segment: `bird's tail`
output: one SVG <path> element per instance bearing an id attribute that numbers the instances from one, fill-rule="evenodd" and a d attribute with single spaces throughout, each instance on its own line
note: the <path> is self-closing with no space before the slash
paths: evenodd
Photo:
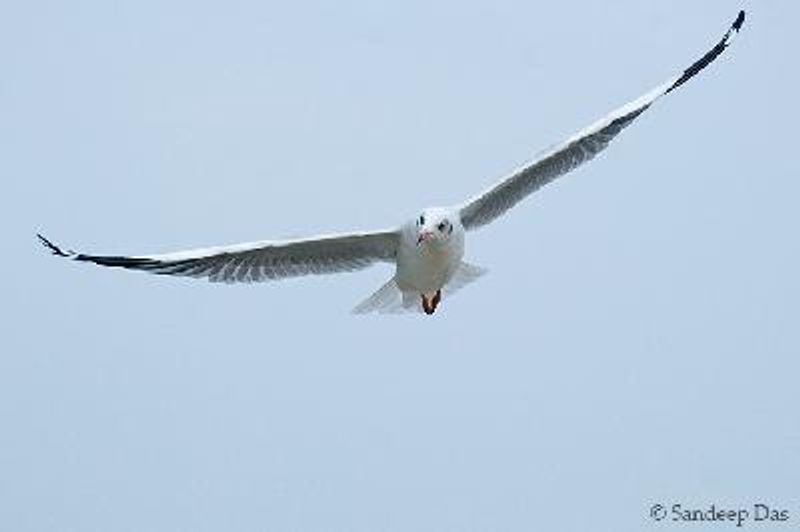
<path id="1" fill-rule="evenodd" d="M 398 312 L 402 312 L 404 309 L 402 293 L 393 277 L 370 296 L 356 306 L 352 311 L 353 314 L 364 314 L 372 312 L 389 313 Z"/>
<path id="2" fill-rule="evenodd" d="M 465 286 L 475 281 L 482 276 L 486 274 L 489 271 L 485 268 L 462 261 L 458 268 L 449 282 L 445 286 L 443 290 L 443 297 L 451 296 Z"/>
<path id="3" fill-rule="evenodd" d="M 402 292 L 393 277 L 365 300 L 360 303 L 352 310 L 352 314 L 364 314 L 372 312 L 385 313 L 422 312 L 420 294 L 411 292 Z M 488 271 L 484 268 L 462 261 L 452 278 L 442 289 L 442 297 L 447 298 L 468 284 L 472 283 Z"/>

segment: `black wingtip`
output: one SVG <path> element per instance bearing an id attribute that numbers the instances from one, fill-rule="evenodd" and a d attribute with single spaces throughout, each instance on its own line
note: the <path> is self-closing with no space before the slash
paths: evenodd
<path id="1" fill-rule="evenodd" d="M 44 247 L 48 249 L 54 255 L 62 257 L 70 257 L 70 254 L 64 252 L 56 245 L 42 235 L 38 233 L 36 235 Z"/>
<path id="2" fill-rule="evenodd" d="M 732 25 L 726 32 L 720 41 L 702 57 L 685 70 L 682 74 L 665 93 L 669 93 L 682 85 L 697 74 L 716 59 L 720 55 L 722 54 L 727 47 L 734 31 L 738 33 L 744 22 L 745 18 L 745 11 L 741 9 Z"/>
<path id="3" fill-rule="evenodd" d="M 732 28 L 738 32 L 741 28 L 745 20 L 746 15 L 744 10 L 740 10 L 737 17 L 732 26 Z"/>

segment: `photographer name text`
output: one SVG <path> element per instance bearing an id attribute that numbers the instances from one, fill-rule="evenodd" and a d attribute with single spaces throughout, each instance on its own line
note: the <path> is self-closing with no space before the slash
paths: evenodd
<path id="1" fill-rule="evenodd" d="M 710 523 L 731 524 L 737 527 L 741 527 L 748 523 L 772 525 L 789 522 L 792 516 L 788 509 L 770 504 L 760 503 L 734 508 L 711 504 L 707 506 L 688 505 L 679 503 L 669 505 L 661 504 L 655 504 L 650 507 L 650 516 L 653 520 L 686 523 Z"/>

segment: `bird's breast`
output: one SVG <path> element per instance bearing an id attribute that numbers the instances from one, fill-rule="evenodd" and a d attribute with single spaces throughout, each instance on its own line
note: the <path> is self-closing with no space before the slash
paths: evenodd
<path id="1" fill-rule="evenodd" d="M 435 245 L 411 246 L 402 246 L 398 254 L 396 278 L 399 287 L 405 291 L 415 291 L 421 293 L 431 293 L 443 287 L 450 279 L 458 267 L 463 256 L 463 246 L 453 245 Z"/>

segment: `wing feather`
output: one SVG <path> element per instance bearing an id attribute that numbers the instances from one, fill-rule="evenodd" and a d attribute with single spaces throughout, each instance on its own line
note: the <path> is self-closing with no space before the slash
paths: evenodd
<path id="1" fill-rule="evenodd" d="M 607 147 L 611 140 L 653 104 L 657 99 L 682 85 L 715 60 L 727 47 L 744 22 L 745 12 L 740 11 L 735 21 L 716 45 L 688 68 L 639 98 L 621 107 L 544 153 L 533 161 L 513 172 L 487 191 L 467 201 L 459 210 L 464 229 L 474 229 L 493 221 L 526 197 L 548 183 L 590 160 Z"/>
<path id="2" fill-rule="evenodd" d="M 93 255 L 63 250 L 41 235 L 37 235 L 43 245 L 56 255 L 82 262 L 89 262 L 103 266 L 146 271 L 157 274 L 207 278 L 213 282 L 242 283 L 267 281 L 311 274 L 323 274 L 352 271 L 368 267 L 376 262 L 391 262 L 395 260 L 400 237 L 398 229 L 382 231 L 328 235 L 306 239 L 278 241 L 265 241 L 147 256 L 115 256 Z"/>

